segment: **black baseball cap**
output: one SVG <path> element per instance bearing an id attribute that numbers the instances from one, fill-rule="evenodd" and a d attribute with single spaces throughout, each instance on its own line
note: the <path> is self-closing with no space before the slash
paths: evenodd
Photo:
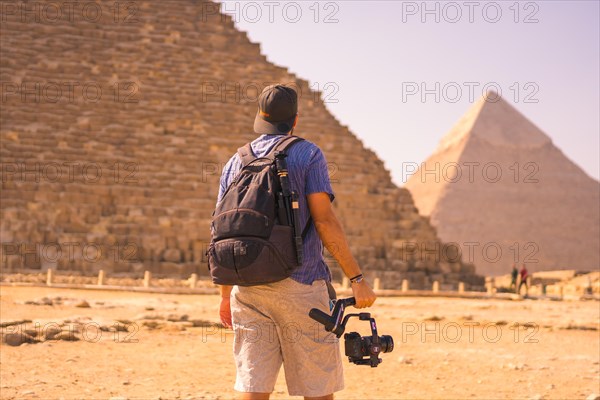
<path id="1" fill-rule="evenodd" d="M 295 118 L 298 112 L 298 100 L 296 91 L 292 88 L 277 84 L 268 86 L 263 90 L 258 99 L 258 110 L 254 124 L 254 131 L 258 134 L 287 134 L 292 130 Z"/>

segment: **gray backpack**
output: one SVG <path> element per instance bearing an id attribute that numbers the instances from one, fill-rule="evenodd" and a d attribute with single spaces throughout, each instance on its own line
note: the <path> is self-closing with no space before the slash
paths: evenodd
<path id="1" fill-rule="evenodd" d="M 212 228 L 212 240 L 207 254 L 210 273 L 214 284 L 250 286 L 276 282 L 289 277 L 295 268 L 302 264 L 302 240 L 309 228 L 310 218 L 302 232 L 299 228 L 298 200 L 295 192 L 291 191 L 287 171 L 286 152 L 289 147 L 303 139 L 293 136 L 286 136 L 278 142 L 265 157 L 256 158 L 249 143 L 238 150 L 242 166 L 239 173 L 227 189 L 213 213 Z"/>

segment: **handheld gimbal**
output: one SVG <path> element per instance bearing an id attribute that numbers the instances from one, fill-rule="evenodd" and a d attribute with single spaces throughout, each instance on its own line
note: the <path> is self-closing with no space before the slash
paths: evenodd
<path id="1" fill-rule="evenodd" d="M 354 297 L 336 300 L 331 316 L 318 309 L 314 308 L 310 310 L 309 316 L 316 321 L 324 325 L 326 330 L 333 333 L 339 338 L 344 332 L 349 318 L 356 317 L 360 320 L 365 321 L 370 321 L 371 336 L 366 336 L 362 337 L 356 332 L 351 332 L 344 335 L 345 345 L 345 355 L 348 356 L 350 362 L 359 365 L 369 365 L 374 368 L 383 361 L 378 357 L 381 352 L 386 353 L 392 351 L 394 347 L 393 338 L 388 335 L 378 336 L 375 319 L 371 317 L 371 313 L 354 313 L 343 316 L 345 307 L 355 305 L 356 301 Z"/>

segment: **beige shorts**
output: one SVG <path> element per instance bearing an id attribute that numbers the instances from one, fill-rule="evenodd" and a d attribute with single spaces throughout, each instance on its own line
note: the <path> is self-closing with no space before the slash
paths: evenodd
<path id="1" fill-rule="evenodd" d="M 289 395 L 315 397 L 327 395 L 343 389 L 344 385 L 339 341 L 333 334 L 326 332 L 323 326 L 310 318 L 308 314 L 311 308 L 318 308 L 329 314 L 329 298 L 325 281 L 319 280 L 310 285 L 304 285 L 289 278 L 282 281 L 265 285 L 246 287 L 234 286 L 231 295 L 231 307 L 234 332 L 234 354 L 237 370 L 235 390 L 242 392 L 253 392 L 272 393 L 280 368 L 283 363 Z"/>

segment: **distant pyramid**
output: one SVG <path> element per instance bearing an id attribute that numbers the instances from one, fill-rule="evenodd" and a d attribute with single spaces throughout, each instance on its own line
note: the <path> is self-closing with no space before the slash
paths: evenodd
<path id="1" fill-rule="evenodd" d="M 600 262 L 600 185 L 566 157 L 552 142 L 547 135 L 496 94 L 492 93 L 477 102 L 441 141 L 437 149 L 408 181 L 405 186 L 412 194 L 421 214 L 429 216 L 441 239 L 446 242 L 457 242 L 462 249 L 463 259 L 475 263 L 478 273 L 492 275 L 507 273 L 513 262 L 527 264 L 530 270 L 576 269 L 581 270 L 599 269 Z"/>

